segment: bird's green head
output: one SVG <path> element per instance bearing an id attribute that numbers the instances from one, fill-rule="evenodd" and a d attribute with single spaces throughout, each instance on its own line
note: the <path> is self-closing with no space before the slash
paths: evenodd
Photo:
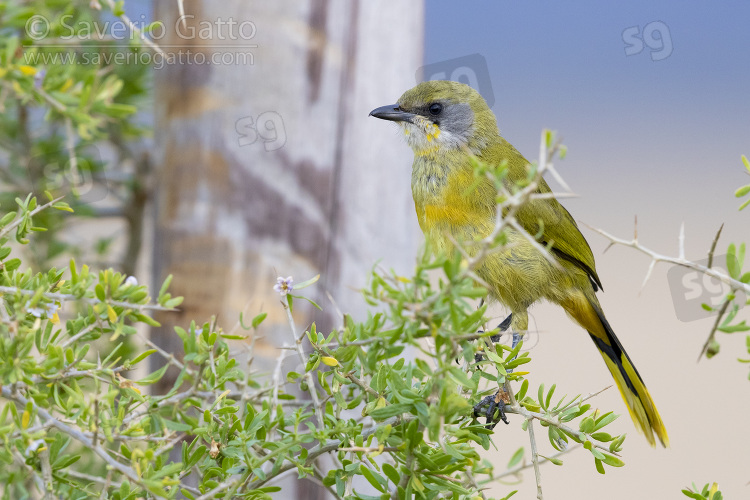
<path id="1" fill-rule="evenodd" d="M 397 122 L 403 129 L 407 143 L 411 146 L 417 156 L 453 149 L 468 148 L 474 154 L 479 154 L 483 148 L 499 136 L 495 117 L 480 94 L 468 85 L 450 81 L 427 81 L 419 84 L 402 95 L 396 104 L 380 107 L 369 114 L 378 118 Z"/>

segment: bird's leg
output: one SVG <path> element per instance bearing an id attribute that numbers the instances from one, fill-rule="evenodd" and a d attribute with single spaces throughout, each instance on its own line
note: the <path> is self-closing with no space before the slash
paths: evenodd
<path id="1" fill-rule="evenodd" d="M 512 313 L 507 317 L 499 324 L 497 328 L 499 329 L 501 333 L 491 336 L 490 338 L 492 342 L 498 342 L 501 337 L 503 332 L 507 330 L 510 326 L 513 318 L 513 314 Z"/>
<path id="2" fill-rule="evenodd" d="M 501 338 L 503 333 L 510 327 L 512 321 L 513 315 L 512 313 L 502 321 L 496 328 L 500 330 L 500 333 L 490 336 L 490 340 L 494 343 L 499 342 Z M 479 352 L 475 354 L 475 361 L 478 362 L 482 361 L 483 357 L 482 353 Z M 481 329 L 478 333 L 484 333 Z M 515 333 L 514 338 L 515 340 Z"/>
<path id="3" fill-rule="evenodd" d="M 504 411 L 505 404 L 510 402 L 510 398 L 507 392 L 501 387 L 494 395 L 488 396 L 481 400 L 473 409 L 473 414 L 475 418 L 483 415 L 486 417 L 486 429 L 493 429 L 500 420 L 509 424 Z M 509 315 L 498 327 L 502 332 L 513 326 L 512 348 L 514 349 L 523 338 L 524 333 L 528 327 L 528 316 L 526 312 L 523 312 Z M 496 410 L 499 410 L 499 415 L 495 417 Z M 512 369 L 507 369 L 508 374 L 512 372 Z M 481 411 L 485 406 L 487 406 L 487 410 Z"/>

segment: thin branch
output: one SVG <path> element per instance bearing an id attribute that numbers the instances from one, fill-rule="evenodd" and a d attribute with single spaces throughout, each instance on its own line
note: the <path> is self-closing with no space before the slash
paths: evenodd
<path id="1" fill-rule="evenodd" d="M 41 462 L 42 475 L 45 487 L 44 498 L 46 500 L 53 500 L 54 496 L 53 491 L 54 487 L 48 446 L 45 443 L 44 448 L 40 450 L 39 455 Z"/>
<path id="2" fill-rule="evenodd" d="M 100 496 L 100 500 L 104 500 L 108 494 L 111 483 L 112 476 L 114 472 L 110 469 L 107 473 L 106 479 L 101 491 Z"/>
<path id="3" fill-rule="evenodd" d="M 726 312 L 731 302 L 730 300 L 725 300 L 722 306 L 717 315 L 714 323 L 707 339 L 702 347 L 696 362 L 699 362 L 704 355 L 707 351 L 711 343 L 714 339 L 715 335 L 718 330 L 721 320 Z"/>
<path id="4" fill-rule="evenodd" d="M 518 406 L 506 406 L 505 411 L 507 413 L 517 414 L 527 418 L 534 418 L 553 426 L 563 431 L 567 434 L 578 436 L 581 436 L 582 432 L 581 432 L 561 423 L 557 417 L 552 417 L 536 412 L 532 412 L 521 406 L 517 405 Z M 599 444 L 592 441 L 592 446 L 616 456 L 621 456 L 614 452 L 610 451 L 608 447 Z"/>
<path id="5" fill-rule="evenodd" d="M 110 380 L 100 378 L 100 375 L 113 375 L 120 372 L 129 370 L 124 366 L 120 366 L 115 368 L 101 368 L 82 370 L 67 370 L 51 376 L 42 375 L 36 376 L 31 379 L 32 383 L 37 384 L 47 384 L 56 382 L 70 378 L 81 377 L 86 377 L 95 378 L 106 383 L 114 383 Z"/>
<path id="6" fill-rule="evenodd" d="M 373 446 L 375 447 L 358 447 L 344 447 L 338 448 L 338 451 L 352 452 L 359 453 L 373 453 L 392 452 L 401 451 L 401 449 L 397 447 Z"/>
<path id="7" fill-rule="evenodd" d="M 343 444 L 348 443 L 348 439 L 343 440 L 332 440 L 325 443 L 321 443 L 311 449 L 305 462 L 305 465 L 310 465 L 321 455 L 338 450 Z M 410 422 L 416 418 L 415 416 L 408 414 L 387 419 L 379 424 L 363 430 L 361 434 L 365 442 L 368 437 L 386 426 L 394 426 Z M 270 475 L 264 479 L 253 483 L 253 487 L 257 489 L 262 486 L 275 479 L 278 475 L 298 466 L 294 463 L 287 463 L 279 468 L 275 475 Z"/>
<path id="8" fill-rule="evenodd" d="M 301 344 L 304 337 L 304 332 L 297 334 L 296 326 L 290 309 L 284 300 L 281 304 L 286 312 L 289 324 L 300 363 L 305 366 L 307 359 Z M 310 393 L 314 406 L 316 416 L 321 429 L 324 427 L 324 418 L 318 394 L 316 389 L 315 382 L 310 371 L 306 371 L 304 375 L 308 386 L 308 392 Z"/>
<path id="9" fill-rule="evenodd" d="M 520 464 L 512 468 L 507 470 L 500 474 L 481 482 L 481 484 L 486 484 L 495 480 L 498 480 L 508 476 L 515 475 L 524 470 L 534 466 L 532 462 Z M 544 457 L 540 456 L 541 460 L 538 460 L 538 464 L 541 465 L 566 454 L 583 446 L 576 442 L 575 444 L 564 449 L 556 453 L 550 457 Z"/>
<path id="10" fill-rule="evenodd" d="M 538 455 L 535 437 L 533 423 L 533 418 L 528 418 L 527 421 L 530 443 L 532 455 L 532 461 L 534 469 L 537 488 L 537 500 L 543 500 L 543 497 L 541 481 L 541 474 L 540 472 Z"/>
<path id="11" fill-rule="evenodd" d="M 649 256 L 655 262 L 663 262 L 681 266 L 690 269 L 697 271 L 705 275 L 716 279 L 728 285 L 734 289 L 741 290 L 750 295 L 750 285 L 739 281 L 718 270 L 710 268 L 683 258 L 666 256 L 658 253 L 641 245 L 636 238 L 632 240 L 625 240 L 614 236 L 600 229 L 596 228 L 584 223 L 586 226 L 610 240 L 611 244 L 616 244 L 633 248 Z"/>
<path id="12" fill-rule="evenodd" d="M 722 223 L 716 234 L 716 235 L 711 245 L 710 249 L 708 253 L 708 258 L 707 267 L 710 268 L 712 267 L 714 254 L 717 244 L 724 226 L 724 223 Z"/>
<path id="13" fill-rule="evenodd" d="M 45 492 L 45 487 L 44 482 L 42 478 L 39 474 L 37 470 L 29 465 L 26 460 L 18 451 L 14 451 L 13 455 L 15 460 L 24 468 L 28 471 L 33 481 L 35 486 L 42 496 Z M 7 494 L 7 487 L 5 492 Z"/>
<path id="14" fill-rule="evenodd" d="M 469 467 L 464 473 L 470 486 L 472 486 L 476 491 L 483 500 L 487 499 L 483 492 L 473 475 L 471 470 Z"/>
<path id="15" fill-rule="evenodd" d="M 68 468 L 64 470 L 64 474 L 74 477 L 74 478 L 97 483 L 104 485 L 107 487 L 112 487 L 116 489 L 120 487 L 121 483 L 119 482 L 113 482 L 104 478 L 97 476 L 91 475 Z"/>
<path id="16" fill-rule="evenodd" d="M 343 376 L 349 379 L 358 386 L 364 391 L 376 397 L 380 397 L 381 395 L 371 387 L 365 384 L 365 383 L 355 376 L 353 372 L 349 372 Z M 386 401 L 387 405 L 389 403 Z"/>
<path id="17" fill-rule="evenodd" d="M 82 337 L 90 332 L 99 325 L 97 323 L 93 323 L 88 326 L 84 328 L 79 332 L 71 337 L 61 344 L 60 343 L 60 348 L 64 350 L 70 345 L 77 341 Z"/>
<path id="18" fill-rule="evenodd" d="M 139 338 L 149 347 L 156 350 L 167 362 L 182 371 L 186 371 L 189 375 L 194 376 L 199 376 L 199 372 L 197 375 L 194 370 L 186 366 L 181 362 L 171 353 L 167 352 L 151 340 L 140 333 L 138 333 Z"/>
<path id="19" fill-rule="evenodd" d="M 150 310 L 155 311 L 167 311 L 172 312 L 179 310 L 175 308 L 169 308 L 156 304 L 136 304 L 128 302 L 109 300 L 104 302 L 94 297 L 80 297 L 70 294 L 65 294 L 53 292 L 47 292 L 42 295 L 52 301 L 81 302 L 95 305 L 103 302 L 110 305 L 138 311 Z M 28 290 L 15 287 L 4 286 L 0 286 L 0 293 L 7 294 L 19 294 L 27 296 L 33 296 L 37 290 Z"/>
<path id="20" fill-rule="evenodd" d="M 14 394 L 9 387 L 2 387 L 2 397 L 15 402 L 23 406 L 31 404 L 39 417 L 59 430 L 75 439 L 95 453 L 110 466 L 141 487 L 148 491 L 148 487 L 136 473 L 132 468 L 125 465 L 112 458 L 107 451 L 99 446 L 94 446 L 94 443 L 80 431 L 63 423 L 50 414 L 47 410 L 38 406 L 35 402 L 24 397 L 19 394 Z"/>
<path id="21" fill-rule="evenodd" d="M 281 380 L 282 370 L 282 364 L 286 356 L 288 351 L 282 348 L 279 355 L 277 359 L 275 368 L 273 373 L 272 382 L 273 387 L 272 392 L 271 410 L 274 412 L 278 404 L 279 397 L 279 389 L 282 384 Z"/>
<path id="22" fill-rule="evenodd" d="M 21 216 L 14 221 L 0 230 L 0 240 L 8 234 L 19 225 L 22 223 L 25 217 Z M 38 206 L 33 210 L 27 213 L 28 217 L 32 217 L 38 213 L 50 207 L 55 203 L 63 199 L 63 197 L 59 197 L 54 199 L 43 205 Z M 32 294 L 36 292 L 31 291 Z"/>
<path id="23" fill-rule="evenodd" d="M 598 391 L 590 393 L 587 395 L 580 398 L 580 399 L 576 398 L 574 399 L 564 407 L 556 411 L 556 414 L 559 414 L 565 411 L 575 405 L 579 405 L 588 400 L 596 396 L 613 387 L 615 385 L 611 384 Z"/>

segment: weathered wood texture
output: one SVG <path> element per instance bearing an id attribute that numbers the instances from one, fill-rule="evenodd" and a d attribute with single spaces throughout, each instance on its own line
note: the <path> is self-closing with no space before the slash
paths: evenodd
<path id="1" fill-rule="evenodd" d="M 375 261 L 407 272 L 412 268 L 419 237 L 410 192 L 411 153 L 389 125 L 368 117 L 369 110 L 395 101 L 404 90 L 411 87 L 422 58 L 423 2 L 295 1 L 185 1 L 187 27 L 178 26 L 183 34 L 196 33 L 192 40 L 174 34 L 178 16 L 175 2 L 154 2 L 155 18 L 166 22 L 168 35 L 158 41 L 172 52 L 191 50 L 194 59 L 219 57 L 224 64 L 187 63 L 167 65 L 156 73 L 156 132 L 158 179 L 155 208 L 154 278 L 158 282 L 173 273 L 173 294 L 186 296 L 179 313 L 159 316 L 164 327 L 153 333 L 156 341 L 176 354 L 182 348 L 171 328 L 195 320 L 201 323 L 215 315 L 226 330 L 235 325 L 242 310 L 250 317 L 262 310 L 270 315 L 263 329 L 267 343 L 256 344 L 256 357 L 276 358 L 273 339 L 290 338 L 278 295 L 272 290 L 276 277 L 292 275 L 297 283 L 321 272 L 322 278 L 316 287 L 304 290 L 324 306 L 325 314 L 314 319 L 329 327 L 341 321 L 324 292 L 329 291 L 342 311 L 360 313 L 365 309 L 358 293 Z M 218 20 L 251 21 L 257 30 L 252 38 L 236 40 L 207 39 L 198 33 Z M 294 312 L 300 328 L 312 320 L 312 309 L 301 307 Z M 237 36 L 249 36 L 253 29 L 246 23 Z"/>

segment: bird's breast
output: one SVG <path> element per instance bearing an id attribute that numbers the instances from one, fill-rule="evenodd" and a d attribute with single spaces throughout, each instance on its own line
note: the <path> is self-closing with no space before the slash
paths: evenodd
<path id="1" fill-rule="evenodd" d="M 441 157 L 415 157 L 412 174 L 412 189 L 418 221 L 426 237 L 436 250 L 451 251 L 453 246 L 451 239 L 468 242 L 489 234 L 494 224 L 494 211 L 487 208 L 494 206 L 494 199 L 489 204 L 482 201 L 472 189 L 475 179 L 470 166 L 449 155 L 441 155 Z"/>

